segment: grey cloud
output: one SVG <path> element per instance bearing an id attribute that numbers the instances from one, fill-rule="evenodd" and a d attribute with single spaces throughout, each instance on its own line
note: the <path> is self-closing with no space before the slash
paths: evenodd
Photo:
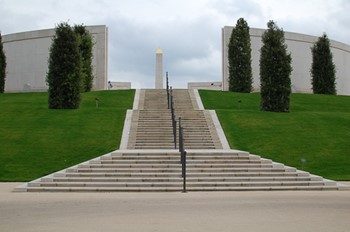
<path id="1" fill-rule="evenodd" d="M 124 18 L 113 19 L 109 27 L 110 59 L 110 68 L 121 70 L 128 73 L 130 78 L 137 82 L 140 81 L 139 76 L 148 77 L 152 80 L 142 80 L 148 86 L 154 81 L 155 51 L 158 46 L 162 48 L 164 55 L 164 71 L 169 71 L 174 83 L 178 87 L 185 87 L 189 80 L 206 81 L 209 79 L 218 78 L 220 73 L 220 56 L 216 56 L 220 48 L 220 28 L 210 22 L 214 21 L 208 15 L 197 19 L 191 22 L 181 21 L 173 21 L 169 23 L 156 26 L 136 24 Z M 114 76 L 111 78 L 124 81 L 122 76 Z M 217 59 L 212 63 L 214 54 Z"/>
<path id="2" fill-rule="evenodd" d="M 155 51 L 157 47 L 161 47 L 164 53 L 163 57 L 164 71 L 169 71 L 172 84 L 176 87 L 186 87 L 187 82 L 200 81 L 219 81 L 221 77 L 221 28 L 226 25 L 234 25 L 239 17 L 245 18 L 251 27 L 266 27 L 266 23 L 269 19 L 273 19 L 286 31 L 292 31 L 305 34 L 320 35 L 325 31 L 331 39 L 348 42 L 350 36 L 348 14 L 350 7 L 349 1 L 334 1 L 337 7 L 332 7 L 333 11 L 320 16 L 315 12 L 290 18 L 272 18 L 276 15 L 269 15 L 262 2 L 251 0 L 246 1 L 232 0 L 219 0 L 213 1 L 187 2 L 179 0 L 169 1 L 117 1 L 107 0 L 95 1 L 91 0 L 81 1 L 62 0 L 58 1 L 43 1 L 37 0 L 27 1 L 3 0 L 0 9 L 1 18 L 0 29 L 3 34 L 54 27 L 56 23 L 70 19 L 72 24 L 81 23 L 87 25 L 106 24 L 109 28 L 109 78 L 114 81 L 131 81 L 136 88 L 149 88 L 154 86 L 155 60 Z M 278 6 L 270 5 L 271 9 Z"/>

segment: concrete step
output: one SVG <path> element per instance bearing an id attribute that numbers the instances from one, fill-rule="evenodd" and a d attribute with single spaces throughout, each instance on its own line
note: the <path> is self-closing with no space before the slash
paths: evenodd
<path id="1" fill-rule="evenodd" d="M 122 187 L 28 187 L 27 186 L 26 191 L 31 192 L 178 192 L 182 190 L 182 187 L 142 187 L 144 188 L 136 187 L 124 186 Z"/>
<path id="2" fill-rule="evenodd" d="M 134 145 L 133 149 L 144 149 L 146 150 L 151 149 L 155 150 L 156 149 L 173 149 L 174 147 L 174 145 L 165 146 L 165 145 L 160 144 L 158 145 L 152 145 L 154 146 L 148 145 Z M 200 150 L 205 149 L 211 149 L 215 150 L 216 149 L 215 145 L 209 145 L 205 147 L 201 146 L 197 146 L 194 145 L 190 146 L 186 146 L 187 149 L 196 149 Z"/>
<path id="3" fill-rule="evenodd" d="M 72 169 L 72 168 L 67 169 L 67 172 L 109 172 L 107 173 L 114 172 L 145 172 L 149 173 L 154 172 L 154 173 L 161 172 L 180 172 L 181 166 L 179 163 L 178 167 L 173 167 L 169 165 L 169 167 L 128 167 L 122 168 L 120 167 L 116 168 L 96 167 L 92 168 L 86 167 L 76 168 Z M 256 167 L 248 168 L 210 168 L 192 168 L 187 168 L 187 173 L 220 173 L 218 172 L 225 173 L 250 172 L 296 172 L 296 169 L 292 168 L 268 168 L 264 167 L 260 168 Z"/>
<path id="4" fill-rule="evenodd" d="M 336 190 L 340 190 L 341 188 L 337 186 L 255 186 L 232 187 L 219 186 L 211 187 L 213 186 L 209 187 L 189 187 L 188 186 L 187 191 L 319 191 Z"/>
<path id="5" fill-rule="evenodd" d="M 222 178 L 251 178 L 249 179 L 256 178 L 279 178 L 288 177 L 292 178 L 303 177 L 310 177 L 309 173 L 303 172 L 249 172 L 243 173 L 245 172 L 235 173 L 226 173 L 218 172 L 202 173 L 198 172 L 196 173 L 187 173 L 187 178 L 213 178 L 217 177 Z M 110 178 L 131 177 L 135 178 L 138 177 L 142 178 L 161 177 L 181 177 L 181 172 L 166 172 L 156 173 L 148 172 L 150 173 L 136 172 L 120 172 L 116 173 L 86 172 L 85 173 L 81 172 L 67 172 L 65 173 L 58 173 L 53 176 L 56 177 L 83 177 L 94 178 L 98 177 L 101 178 L 106 177 Z"/>
<path id="6" fill-rule="evenodd" d="M 176 164 L 180 162 L 180 156 L 178 157 L 173 157 L 170 159 L 165 159 L 161 157 L 158 159 L 154 159 L 153 157 L 149 157 L 144 159 L 137 158 L 139 159 L 123 159 L 115 160 L 117 159 L 109 160 L 91 161 L 90 164 L 163 164 Z M 212 164 L 223 164 L 232 163 L 232 161 L 213 159 L 215 160 L 199 160 L 187 159 L 187 164 L 189 165 L 202 164 L 214 165 Z M 269 161 L 264 162 L 259 160 L 236 160 L 235 159 L 234 164 L 273 164 L 271 163 L 273 162 Z"/>
<path id="7" fill-rule="evenodd" d="M 136 187 L 125 186 L 121 187 L 27 187 L 25 191 L 32 192 L 178 192 L 182 191 L 182 187 Z M 193 187 L 187 188 L 187 191 L 320 191 L 335 190 L 339 190 L 340 188 L 336 186 L 274 186 L 252 187 L 248 187 Z"/>
<path id="8" fill-rule="evenodd" d="M 178 188 L 182 187 L 182 183 L 181 181 L 175 182 L 167 182 L 161 181 L 163 182 L 129 182 L 125 183 L 121 182 L 49 182 L 31 183 L 30 182 L 29 187 L 95 187 L 99 188 L 108 187 L 118 187 L 116 188 L 125 187 L 123 188 L 132 187 L 140 188 L 157 187 L 178 187 Z"/>
<path id="9" fill-rule="evenodd" d="M 124 169 L 141 168 L 139 169 L 146 168 L 176 168 L 180 166 L 179 162 L 175 163 L 171 163 L 167 162 L 168 163 L 131 163 L 127 164 L 123 163 L 115 163 L 91 164 L 86 164 L 78 165 L 78 168 L 109 168 Z M 214 169 L 223 168 L 227 169 L 232 168 L 273 168 L 273 164 L 249 163 L 240 164 L 224 163 L 215 164 L 211 163 L 204 163 L 200 164 L 196 163 L 188 163 L 187 165 L 187 169 L 196 168 L 200 169 L 200 172 L 203 169 L 216 168 Z"/>
<path id="10" fill-rule="evenodd" d="M 157 176 L 153 176 L 143 177 L 145 176 L 137 177 L 126 177 L 122 176 L 118 177 L 65 177 L 43 178 L 41 182 L 182 182 L 183 180 L 180 174 L 175 175 L 162 177 Z M 302 177 L 240 177 L 205 177 L 201 178 L 189 177 L 187 179 L 187 183 L 206 182 L 208 183 L 213 182 L 217 183 L 220 182 L 240 182 L 245 183 L 249 182 L 258 183 L 256 182 L 268 183 L 276 181 L 281 182 L 288 182 L 295 183 L 299 181 L 305 182 L 316 181 L 322 182 L 322 178 Z"/>

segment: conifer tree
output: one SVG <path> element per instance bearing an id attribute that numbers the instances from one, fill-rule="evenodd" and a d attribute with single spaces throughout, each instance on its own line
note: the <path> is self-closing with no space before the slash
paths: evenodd
<path id="1" fill-rule="evenodd" d="M 56 33 L 53 39 L 53 42 L 50 49 L 49 66 L 46 80 L 49 86 L 49 108 L 54 109 L 74 109 L 79 108 L 81 97 L 80 98 L 81 82 L 81 56 L 79 50 L 79 43 L 76 34 L 68 23 L 60 23 L 56 28 Z"/>
<path id="2" fill-rule="evenodd" d="M 93 41 L 92 36 L 89 31 L 88 31 L 84 25 L 74 25 L 74 30 L 78 37 L 79 41 L 79 50 L 81 55 L 82 69 L 82 90 L 83 92 L 87 92 L 91 91 L 93 84 L 93 79 L 94 77 L 92 71 L 93 70 L 92 66 L 92 62 L 93 54 L 92 55 Z"/>
<path id="3" fill-rule="evenodd" d="M 6 57 L 3 49 L 2 36 L 0 32 L 0 93 L 4 93 L 5 86 L 6 70 Z"/>
<path id="4" fill-rule="evenodd" d="M 229 72 L 229 91 L 250 93 L 252 89 L 252 79 L 251 56 L 251 43 L 249 31 L 249 27 L 246 21 L 242 18 L 238 19 L 235 27 L 232 31 L 228 48 Z"/>
<path id="5" fill-rule="evenodd" d="M 333 57 L 330 48 L 330 42 L 326 34 L 323 34 L 323 36 L 319 37 L 318 40 L 311 49 L 312 53 L 312 66 L 310 71 L 312 78 L 312 86 L 314 94 L 336 94 L 336 85 L 335 81 L 336 77 L 336 73 L 335 66 L 333 62 Z"/>
<path id="6" fill-rule="evenodd" d="M 287 45 L 285 44 L 284 33 L 272 20 L 267 23 L 268 28 L 264 33 L 262 37 L 263 45 L 261 49 L 260 64 L 261 97 L 261 110 L 265 111 L 282 112 L 290 112 L 290 107 L 291 81 L 290 76 L 292 70 L 291 63 L 291 55 L 287 53 Z"/>

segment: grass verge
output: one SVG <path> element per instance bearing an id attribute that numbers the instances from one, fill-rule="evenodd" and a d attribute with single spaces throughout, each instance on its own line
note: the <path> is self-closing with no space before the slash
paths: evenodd
<path id="1" fill-rule="evenodd" d="M 322 176 L 326 178 L 337 180 L 350 180 L 350 97 L 346 96 L 312 95 L 314 94 L 292 94 L 291 101 L 291 113 L 280 113 L 264 112 L 260 111 L 260 93 L 245 94 L 228 92 L 200 90 L 200 93 L 203 103 L 206 109 L 215 109 L 230 144 L 231 148 L 236 149 L 244 150 L 257 155 Z"/>
<path id="2" fill-rule="evenodd" d="M 1 109 L 0 118 L 0 181 L 29 181 L 98 156 L 119 148 L 126 110 L 132 108 L 134 90 L 122 90 L 118 91 L 101 91 L 85 93 L 82 96 L 82 103 L 80 109 L 74 110 L 56 110 L 48 109 L 47 101 L 48 93 L 14 93 L 0 94 L 0 105 Z M 99 107 L 96 108 L 95 98 L 99 98 Z"/>

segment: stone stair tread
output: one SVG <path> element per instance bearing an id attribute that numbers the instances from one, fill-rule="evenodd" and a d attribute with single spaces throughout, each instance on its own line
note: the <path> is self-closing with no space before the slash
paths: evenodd
<path id="1" fill-rule="evenodd" d="M 187 188 L 187 191 L 313 191 L 334 190 L 339 190 L 339 186 L 261 186 L 257 187 L 193 187 Z"/>
<path id="2" fill-rule="evenodd" d="M 144 187 L 182 187 L 182 181 L 178 181 L 180 182 L 41 182 L 31 183 L 30 182 L 29 187 L 139 187 L 137 188 Z"/>
<path id="3" fill-rule="evenodd" d="M 138 156 L 139 159 L 129 159 L 126 157 L 124 157 L 125 159 L 100 160 L 91 162 L 91 164 L 158 164 L 162 163 L 167 164 L 176 164 L 180 163 L 180 157 L 174 157 L 170 157 L 169 158 L 163 157 L 159 157 L 159 159 L 155 159 L 155 157 L 149 157 L 141 159 Z M 187 163 L 188 165 L 197 164 L 225 164 L 233 162 L 237 164 L 261 164 L 262 162 L 263 161 L 257 160 L 227 160 L 221 159 L 223 160 L 217 159 L 203 160 L 187 159 Z"/>
<path id="4" fill-rule="evenodd" d="M 167 168 L 168 167 L 161 168 L 155 167 L 157 168 L 142 168 L 138 167 L 112 168 L 83 168 L 67 169 L 67 172 L 104 172 L 102 171 L 109 172 L 118 172 L 125 171 L 125 168 L 126 169 L 131 172 L 136 172 L 134 171 L 143 172 L 167 172 L 165 171 L 171 172 L 175 172 L 181 170 L 181 167 L 179 163 L 178 168 L 173 167 Z M 252 167 L 254 168 L 187 168 L 187 172 L 189 173 L 194 172 L 228 172 L 232 173 L 239 172 L 296 172 L 296 170 L 294 169 L 278 168 L 258 168 Z"/>
<path id="5" fill-rule="evenodd" d="M 212 172 L 210 173 L 187 173 L 187 178 L 194 178 L 217 177 L 226 177 L 228 178 L 239 177 L 237 178 L 248 177 L 252 178 L 259 177 L 309 177 L 309 173 L 288 172 L 290 173 L 282 172 L 259 172 L 243 173 L 245 172 L 237 173 L 232 173 Z M 89 172 L 69 172 L 65 173 L 54 174 L 54 177 L 100 177 L 139 177 L 152 176 L 159 177 L 172 176 L 176 176 L 180 175 L 180 172 L 161 172 L 156 173 L 148 172 L 149 173 L 141 172 L 117 172 L 113 173 Z"/>
<path id="6" fill-rule="evenodd" d="M 240 187 L 238 186 L 244 187 L 246 186 L 250 187 L 259 186 L 271 186 L 269 187 L 276 186 L 336 186 L 336 182 L 332 183 L 333 184 L 323 181 L 270 181 L 266 182 L 262 181 L 254 182 L 255 181 L 239 182 L 230 181 L 224 182 L 226 181 L 218 182 L 203 182 L 199 181 L 197 182 L 187 182 L 187 186 L 190 187 L 221 187 L 219 186 L 226 187 L 235 186 Z"/>
<path id="7" fill-rule="evenodd" d="M 178 192 L 182 190 L 182 186 L 181 188 L 177 187 L 150 187 L 146 188 L 134 187 L 28 187 L 27 186 L 26 191 L 31 192 Z"/>
<path id="8" fill-rule="evenodd" d="M 135 163 L 127 164 L 123 163 L 123 164 L 118 163 L 110 164 L 83 164 L 78 166 L 79 170 L 81 168 L 110 168 L 123 169 L 128 168 L 126 169 L 145 168 L 174 168 L 181 167 L 180 161 L 176 163 Z M 196 164 L 188 163 L 187 165 L 187 169 L 191 170 L 192 169 L 197 169 L 201 170 L 202 169 L 223 168 L 227 169 L 232 168 L 274 168 L 272 164 L 233 164 L 229 163 L 221 164 L 211 164 L 213 163 L 207 164 L 208 163 Z"/>
<path id="9" fill-rule="evenodd" d="M 151 176 L 147 177 L 142 176 L 140 177 L 124 176 L 118 177 L 59 177 L 49 178 L 46 181 L 44 177 L 41 182 L 69 182 L 73 181 L 78 182 L 151 182 L 158 181 L 162 182 L 166 181 L 173 182 L 182 182 L 182 178 L 180 174 L 173 175 L 171 176 Z M 204 177 L 200 178 L 192 177 L 187 177 L 187 183 L 192 183 L 196 182 L 200 183 L 223 182 L 242 182 L 243 184 L 247 182 L 251 183 L 251 182 L 255 183 L 262 182 L 269 183 L 275 181 L 291 182 L 304 181 L 309 181 L 307 182 L 313 181 L 313 177 Z M 324 183 L 321 178 L 316 181 Z"/>
<path id="10" fill-rule="evenodd" d="M 69 182 L 73 181 L 78 182 L 156 182 L 154 181 L 161 182 L 183 182 L 182 178 L 180 174 L 176 174 L 178 175 L 174 175 L 171 177 L 140 177 L 142 178 L 134 177 L 94 177 L 96 178 L 90 177 L 56 177 L 51 180 L 51 181 L 56 182 Z M 45 182 L 44 179 L 43 182 Z"/>

